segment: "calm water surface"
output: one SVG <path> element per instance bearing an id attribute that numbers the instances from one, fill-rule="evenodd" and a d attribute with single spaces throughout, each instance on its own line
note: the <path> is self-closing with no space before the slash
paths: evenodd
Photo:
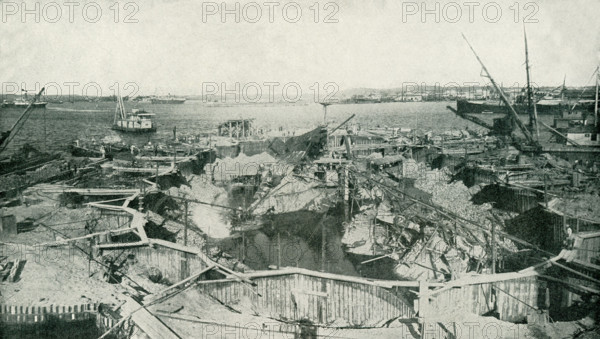
<path id="1" fill-rule="evenodd" d="M 115 104 L 108 102 L 94 103 L 80 102 L 59 104 L 49 104 L 46 109 L 35 109 L 9 148 L 13 150 L 27 142 L 42 147 L 44 143 L 44 125 L 48 150 L 60 150 L 76 139 L 88 140 L 92 138 L 99 140 L 107 136 L 118 137 L 127 143 L 140 144 L 149 141 L 164 140 L 172 136 L 173 127 L 177 127 L 178 133 L 195 135 L 203 133 L 214 132 L 219 122 L 235 118 L 248 118 L 255 119 L 255 125 L 265 128 L 277 129 L 281 126 L 285 129 L 307 129 L 315 127 L 323 121 L 322 107 L 317 104 L 260 106 L 256 105 L 220 106 L 209 106 L 198 101 L 188 101 L 182 105 L 156 105 L 125 102 L 126 109 L 141 108 L 156 114 L 155 120 L 158 125 L 158 133 L 143 135 L 129 135 L 111 130 Z M 457 117 L 445 108 L 448 104 L 454 106 L 455 102 L 417 102 L 411 103 L 356 104 L 344 105 L 333 105 L 328 107 L 328 123 L 333 126 L 342 122 L 352 114 L 357 114 L 353 121 L 358 123 L 364 128 L 382 126 L 395 127 L 404 127 L 423 130 L 441 131 L 451 129 L 478 128 L 480 127 Z M 22 110 L 13 108 L 7 109 L 0 109 L 0 130 L 7 130 L 18 118 Z M 500 115 L 479 116 L 488 121 Z M 550 122 L 549 116 L 543 116 L 542 120 Z"/>

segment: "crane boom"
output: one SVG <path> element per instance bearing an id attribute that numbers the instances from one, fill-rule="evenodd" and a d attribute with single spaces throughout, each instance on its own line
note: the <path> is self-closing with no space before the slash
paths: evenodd
<path id="1" fill-rule="evenodd" d="M 499 94 L 501 98 L 504 103 L 509 109 L 510 114 L 511 114 L 513 119 L 516 123 L 519 128 L 525 136 L 529 144 L 536 146 L 538 146 L 538 144 L 533 137 L 521 120 L 519 119 L 518 115 L 506 97 L 503 91 L 499 87 L 494 80 L 485 66 L 464 34 L 462 34 L 463 39 L 464 39 L 477 59 L 486 75 L 490 80 L 491 83 Z"/>
<path id="2" fill-rule="evenodd" d="M 352 114 L 352 115 L 339 125 L 333 129 L 329 132 L 330 134 L 334 132 L 343 126 L 348 122 L 355 117 L 356 114 Z"/>
<path id="3" fill-rule="evenodd" d="M 458 112 L 457 110 L 450 106 L 446 106 L 447 110 L 448 109 L 454 113 L 459 117 L 472 122 L 485 128 L 491 130 L 493 130 L 493 126 L 484 121 L 483 120 L 473 116 L 466 114 Z"/>
<path id="4" fill-rule="evenodd" d="M 0 153 L 4 151 L 7 147 L 10 142 L 14 137 L 15 134 L 13 133 L 18 124 L 22 122 L 26 117 L 33 107 L 33 105 L 39 98 L 42 94 L 46 88 L 42 88 L 39 93 L 35 95 L 33 99 L 24 111 L 17 120 L 8 131 L 2 133 L 0 137 Z"/>

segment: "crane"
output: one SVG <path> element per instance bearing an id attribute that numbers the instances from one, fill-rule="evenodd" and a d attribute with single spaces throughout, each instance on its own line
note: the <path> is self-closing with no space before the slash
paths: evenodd
<path id="1" fill-rule="evenodd" d="M 29 112 L 33 109 L 33 104 L 39 99 L 43 92 L 44 92 L 45 88 L 42 88 L 34 97 L 25 110 L 20 116 L 10 129 L 4 132 L 1 132 L 0 139 L 0 154 L 5 150 L 16 134 L 16 133 L 23 125 L 29 116 Z"/>
<path id="2" fill-rule="evenodd" d="M 506 96 L 496 83 L 484 64 L 471 45 L 464 34 L 462 34 L 463 39 L 464 39 L 480 64 L 486 76 L 499 94 L 501 99 L 507 107 L 512 118 L 512 119 L 517 125 L 525 137 L 527 141 L 528 145 L 532 146 L 536 150 L 540 149 L 539 143 L 535 140 L 530 132 L 527 128 L 519 118 L 517 113 L 508 100 Z"/>

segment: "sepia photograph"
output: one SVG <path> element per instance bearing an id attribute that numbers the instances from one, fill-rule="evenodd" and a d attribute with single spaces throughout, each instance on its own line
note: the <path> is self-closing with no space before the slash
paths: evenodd
<path id="1" fill-rule="evenodd" d="M 489 339 L 600 339 L 600 0 L 262 0 L 0 0 L 0 338 L 198 339 L 348 338 Z"/>

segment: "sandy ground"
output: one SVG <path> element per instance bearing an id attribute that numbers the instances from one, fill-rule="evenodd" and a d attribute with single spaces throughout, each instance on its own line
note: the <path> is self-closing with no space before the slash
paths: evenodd
<path id="1" fill-rule="evenodd" d="M 77 250 L 65 247 L 59 248 L 42 248 L 37 246 L 9 245 L 4 244 L 3 249 L 4 255 L 8 255 L 10 261 L 17 259 L 26 260 L 18 281 L 0 283 L 0 304 L 30 306 L 71 305 L 101 302 L 101 303 L 114 304 L 118 303 L 118 293 L 126 290 L 122 286 L 109 284 L 100 280 L 98 272 L 94 277 L 88 277 L 88 261 L 84 254 Z M 92 265 L 91 274 L 98 269 Z"/>
<path id="2" fill-rule="evenodd" d="M 0 304 L 25 306 L 76 305 L 92 303 L 119 304 L 120 293 L 134 293 L 127 285 L 136 285 L 125 278 L 122 284 L 110 284 L 102 280 L 103 270 L 101 266 L 93 261 L 89 264 L 87 254 L 76 248 L 68 246 L 48 247 L 39 244 L 85 235 L 89 233 L 85 228 L 88 223 L 94 227 L 94 231 L 118 227 L 114 218 L 100 218 L 100 212 L 93 208 L 81 208 L 75 209 L 58 206 L 58 194 L 41 193 L 41 188 L 46 188 L 50 185 L 38 185 L 30 188 L 23 193 L 24 204 L 1 209 L 4 215 L 10 214 L 15 215 L 17 223 L 27 220 L 35 221 L 40 224 L 32 230 L 4 237 L 0 241 L 0 256 L 6 256 L 9 263 L 18 260 L 24 261 L 17 281 L 13 282 L 4 281 L 0 283 Z M 133 267 L 129 275 L 148 291 L 154 291 L 165 287 L 153 283 L 148 280 L 143 267 Z M 75 244 L 85 251 L 89 253 L 89 243 L 83 239 Z M 128 222 L 124 218 L 123 223 Z"/>

